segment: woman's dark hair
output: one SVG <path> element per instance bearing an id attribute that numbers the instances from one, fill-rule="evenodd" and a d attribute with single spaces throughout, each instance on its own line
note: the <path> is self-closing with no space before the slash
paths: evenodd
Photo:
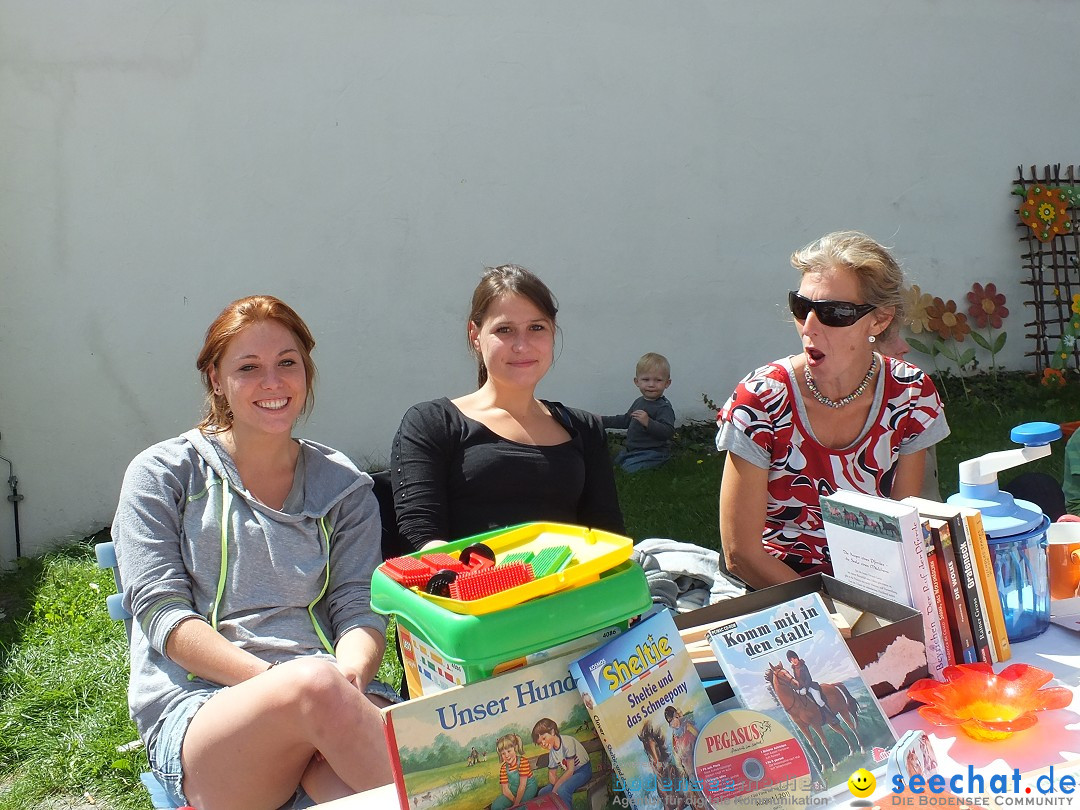
<path id="1" fill-rule="evenodd" d="M 281 300 L 269 295 L 255 295 L 239 299 L 227 305 L 208 328 L 202 348 L 197 358 L 196 366 L 202 377 L 207 394 L 204 417 L 197 427 L 205 432 L 214 433 L 228 430 L 232 424 L 232 415 L 224 395 L 215 394 L 210 376 L 210 367 L 217 367 L 230 341 L 247 326 L 264 321 L 275 321 L 290 331 L 296 337 L 306 375 L 306 398 L 302 412 L 306 413 L 314 402 L 314 383 L 317 370 L 311 356 L 315 342 L 308 327 L 296 312 Z"/>
<path id="2" fill-rule="evenodd" d="M 557 301 L 546 285 L 532 272 L 518 265 L 505 264 L 487 268 L 473 293 L 468 322 L 479 328 L 483 325 L 488 309 L 493 301 L 508 296 L 517 295 L 528 299 L 556 328 Z M 488 371 L 478 350 L 467 337 L 469 348 L 478 361 L 478 387 L 482 387 L 488 379 Z"/>

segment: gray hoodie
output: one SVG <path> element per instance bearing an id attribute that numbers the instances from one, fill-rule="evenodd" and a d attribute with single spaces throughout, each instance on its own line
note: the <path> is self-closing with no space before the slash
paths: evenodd
<path id="1" fill-rule="evenodd" d="M 385 630 L 385 620 L 369 608 L 371 573 L 381 560 L 379 512 L 370 477 L 358 470 L 346 456 L 330 448 L 302 440 L 293 487 L 281 511 L 263 505 L 246 491 L 231 457 L 217 441 L 195 430 L 145 449 L 127 468 L 112 531 L 124 588 L 124 606 L 133 614 L 128 705 L 141 737 L 152 748 L 164 716 L 186 695 L 220 686 L 194 677 L 164 654 L 169 635 L 179 623 L 194 616 L 210 622 L 227 639 L 271 663 L 303 655 L 329 655 L 340 637 L 357 626 Z"/>

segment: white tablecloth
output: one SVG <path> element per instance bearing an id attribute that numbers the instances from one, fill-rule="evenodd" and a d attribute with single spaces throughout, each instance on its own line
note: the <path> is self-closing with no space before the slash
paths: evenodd
<path id="1" fill-rule="evenodd" d="M 1027 663 L 1052 672 L 1056 679 L 1049 684 L 1069 687 L 1074 695 L 1072 704 L 1065 709 L 1040 713 L 1038 725 L 1005 740 L 988 743 L 975 741 L 954 727 L 934 727 L 925 722 L 916 710 L 892 718 L 894 727 L 899 734 L 914 728 L 925 730 L 930 736 L 942 773 L 949 774 L 965 771 L 970 763 L 977 772 L 989 774 L 1015 769 L 1023 773 L 1048 765 L 1073 761 L 1080 757 L 1080 635 L 1052 624 L 1047 632 L 1029 641 L 1012 645 L 1012 658 L 1003 665 L 995 665 L 995 671 L 1013 663 Z"/>

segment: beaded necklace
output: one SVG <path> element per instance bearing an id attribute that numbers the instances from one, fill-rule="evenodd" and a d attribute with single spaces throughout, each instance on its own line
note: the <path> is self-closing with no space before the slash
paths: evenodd
<path id="1" fill-rule="evenodd" d="M 868 371 L 863 379 L 856 389 L 839 400 L 833 400 L 826 396 L 818 389 L 807 364 L 804 372 L 805 381 L 810 392 L 819 403 L 831 408 L 840 408 L 848 404 L 863 394 L 877 370 L 877 356 L 875 352 L 872 356 L 872 361 Z"/>

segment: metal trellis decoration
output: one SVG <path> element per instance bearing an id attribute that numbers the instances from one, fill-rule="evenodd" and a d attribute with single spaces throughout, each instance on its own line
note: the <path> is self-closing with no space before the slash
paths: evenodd
<path id="1" fill-rule="evenodd" d="M 1073 310 L 1080 297 L 1080 173 L 1076 166 L 1044 166 L 1041 173 L 1032 165 L 1026 177 L 1022 166 L 1018 168 L 1018 180 L 1012 191 L 1023 199 L 1017 210 L 1017 225 L 1023 230 L 1019 240 L 1026 245 L 1026 252 L 1021 253 L 1022 267 L 1030 276 L 1021 282 L 1032 287 L 1032 299 L 1023 303 L 1033 308 L 1033 318 L 1023 326 L 1028 330 L 1024 336 L 1034 341 L 1034 349 L 1024 354 L 1035 358 L 1037 373 L 1051 368 L 1060 373 L 1070 368 L 1080 368 L 1080 343 L 1077 339 L 1077 312 Z"/>

